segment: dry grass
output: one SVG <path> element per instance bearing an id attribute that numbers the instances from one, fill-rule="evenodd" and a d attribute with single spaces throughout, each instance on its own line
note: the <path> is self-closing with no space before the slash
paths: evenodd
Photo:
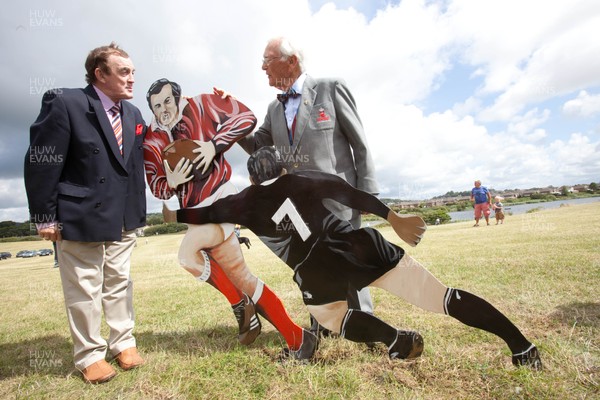
<path id="1" fill-rule="evenodd" d="M 97 386 L 84 385 L 72 364 L 72 347 L 67 326 L 58 271 L 52 268 L 52 257 L 1 260 L 0 270 L 0 398 L 110 399 L 264 399 L 458 399 L 579 399 L 600 398 L 600 202 L 508 217 L 504 225 L 474 228 L 470 222 L 431 227 L 419 247 L 406 249 L 449 286 L 459 287 L 485 297 L 512 319 L 541 350 L 545 369 L 542 373 L 512 367 L 507 346 L 495 336 L 466 327 L 450 318 L 425 312 L 379 290 L 373 290 L 377 314 L 394 325 L 421 330 L 425 338 L 426 350 L 417 362 L 390 362 L 383 347 L 369 352 L 365 346 L 338 339 L 323 339 L 315 362 L 310 365 L 281 365 L 275 360 L 284 341 L 266 321 L 261 336 L 247 349 L 236 342 L 236 322 L 224 298 L 208 285 L 198 283 L 176 265 L 175 257 L 181 235 L 139 238 L 133 261 L 138 345 L 148 364 L 139 370 L 120 373 L 112 382 Z M 243 251 L 251 268 L 279 294 L 291 315 L 303 326 L 309 321 L 289 269 L 277 260 L 248 230 L 242 232 L 252 240 L 252 249 Z M 50 247 L 45 243 L 0 243 L 0 250 L 15 253 L 20 249 Z M 390 228 L 383 228 L 384 235 L 398 243 Z"/>

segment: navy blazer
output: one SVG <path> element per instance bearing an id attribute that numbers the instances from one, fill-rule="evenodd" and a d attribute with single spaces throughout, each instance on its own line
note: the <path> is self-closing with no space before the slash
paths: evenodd
<path id="1" fill-rule="evenodd" d="M 143 142 L 146 126 L 139 110 L 127 101 L 122 101 L 123 155 L 120 153 L 112 127 L 96 91 L 90 84 L 84 89 L 54 89 L 44 94 L 40 114 L 30 129 L 30 146 L 26 154 L 24 176 L 32 223 L 58 222 L 62 237 L 67 240 L 93 242 L 122 240 L 122 229 L 130 230 L 144 226 L 146 218 L 145 179 L 143 161 Z"/>

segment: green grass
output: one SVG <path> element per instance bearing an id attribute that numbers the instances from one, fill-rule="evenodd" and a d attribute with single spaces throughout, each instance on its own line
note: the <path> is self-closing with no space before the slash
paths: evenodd
<path id="1" fill-rule="evenodd" d="M 365 346 L 340 339 L 324 339 L 312 365 L 279 364 L 276 357 L 285 342 L 268 322 L 263 323 L 263 333 L 251 347 L 238 345 L 236 322 L 223 296 L 206 284 L 200 284 L 176 265 L 176 256 L 181 234 L 140 238 L 133 257 L 134 293 L 138 347 L 148 363 L 140 369 L 122 373 L 106 385 L 85 385 L 72 365 L 72 347 L 66 319 L 58 270 L 52 268 L 52 257 L 14 259 L 18 249 L 52 247 L 47 243 L 0 243 L 0 251 L 11 251 L 14 258 L 0 261 L 0 398 L 17 399 L 376 399 L 600 399 L 600 202 L 508 217 L 503 225 L 475 228 L 468 222 L 430 227 L 419 247 L 405 249 L 447 284 L 481 295 L 502 311 L 540 348 L 545 369 L 540 373 L 512 367 L 509 350 L 497 336 L 466 327 L 449 317 L 422 311 L 378 289 L 372 291 L 378 316 L 399 327 L 418 329 L 425 337 L 425 352 L 417 362 L 390 362 L 383 346 L 369 352 Z M 290 313 L 299 324 L 307 326 L 308 316 L 289 270 L 248 231 L 241 231 L 252 240 L 252 249 L 243 251 L 251 268 L 279 294 Z M 388 226 L 381 230 L 392 241 L 400 243 Z"/>

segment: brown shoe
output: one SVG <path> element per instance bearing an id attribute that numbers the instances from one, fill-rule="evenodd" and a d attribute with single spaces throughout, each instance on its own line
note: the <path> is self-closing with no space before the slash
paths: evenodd
<path id="1" fill-rule="evenodd" d="M 98 384 L 107 382 L 116 376 L 116 372 L 112 366 L 106 361 L 102 359 L 90 365 L 82 370 L 83 378 L 86 383 L 94 384 Z"/>
<path id="2" fill-rule="evenodd" d="M 140 366 L 145 363 L 144 359 L 139 355 L 136 347 L 132 347 L 124 350 L 115 357 L 120 367 L 124 370 L 129 370 Z"/>

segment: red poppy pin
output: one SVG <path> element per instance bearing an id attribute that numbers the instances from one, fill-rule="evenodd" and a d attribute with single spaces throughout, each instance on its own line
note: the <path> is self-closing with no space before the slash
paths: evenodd
<path id="1" fill-rule="evenodd" d="M 143 132 L 143 125 L 141 124 L 137 124 L 136 126 L 135 135 L 137 136 L 142 134 Z"/>
<path id="2" fill-rule="evenodd" d="M 317 118 L 317 122 L 322 122 L 327 121 L 331 118 L 327 115 L 326 116 L 325 110 L 322 108 L 320 108 L 319 111 L 319 115 Z"/>

